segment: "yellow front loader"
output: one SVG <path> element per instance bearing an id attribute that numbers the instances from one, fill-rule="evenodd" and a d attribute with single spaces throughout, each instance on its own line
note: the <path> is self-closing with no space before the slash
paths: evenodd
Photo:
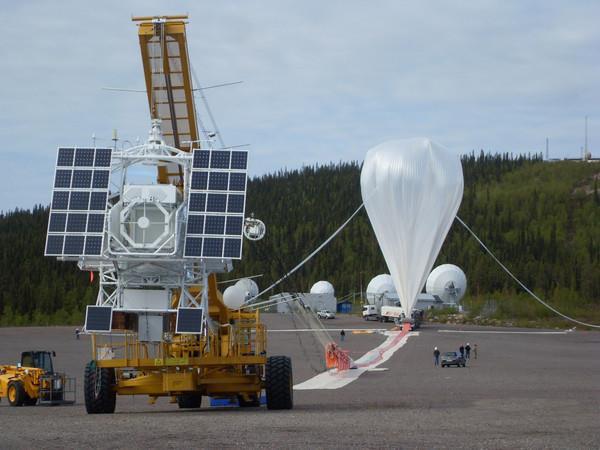
<path id="1" fill-rule="evenodd" d="M 38 404 L 49 405 L 70 404 L 75 402 L 75 380 L 59 373 L 54 372 L 52 358 L 56 353 L 45 351 L 29 351 L 21 353 L 21 362 L 16 365 L 0 365 L 0 399 L 6 398 L 11 406 L 32 406 Z"/>

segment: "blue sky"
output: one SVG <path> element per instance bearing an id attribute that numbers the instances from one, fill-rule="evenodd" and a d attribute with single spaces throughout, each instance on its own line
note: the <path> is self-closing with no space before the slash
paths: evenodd
<path id="1" fill-rule="evenodd" d="M 355 1 L 258 1 L 198 2 L 119 1 L 1 1 L 4 27 L 0 77 L 0 122 L 2 178 L 0 182 L 0 211 L 48 203 L 56 149 L 60 145 L 90 145 L 92 132 L 105 144 L 116 127 L 124 140 L 145 139 L 150 124 L 145 94 L 106 92 L 101 87 L 145 88 L 135 26 L 130 20 L 132 15 L 189 13 L 188 38 L 190 58 L 202 85 L 242 80 L 243 84 L 205 91 L 227 145 L 251 143 L 251 173 L 255 175 L 280 169 L 339 160 L 362 160 L 367 149 L 390 138 L 427 136 L 460 153 L 481 149 L 514 153 L 542 151 L 549 136 L 551 157 L 577 156 L 583 143 L 584 115 L 589 115 L 589 145 L 594 156 L 600 154 L 598 130 L 600 123 L 600 26 L 600 3 L 579 1 L 457 1 L 453 2 Z"/>

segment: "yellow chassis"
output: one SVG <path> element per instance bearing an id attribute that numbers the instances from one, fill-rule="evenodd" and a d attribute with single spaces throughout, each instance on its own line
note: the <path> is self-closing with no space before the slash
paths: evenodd
<path id="1" fill-rule="evenodd" d="M 227 312 L 229 319 L 225 325 L 221 324 L 217 332 L 209 332 L 207 336 L 185 335 L 174 335 L 170 342 L 154 343 L 139 342 L 137 334 L 126 330 L 114 330 L 111 336 L 92 335 L 92 354 L 98 368 L 114 368 L 116 376 L 115 392 L 121 395 L 175 396 L 184 393 L 194 392 L 215 397 L 241 395 L 245 397 L 259 395 L 263 387 L 264 368 L 267 361 L 266 352 L 266 334 L 264 326 L 260 323 L 258 312 Z M 218 296 L 212 304 L 223 305 Z M 211 311 L 217 316 L 221 309 L 216 307 Z"/>

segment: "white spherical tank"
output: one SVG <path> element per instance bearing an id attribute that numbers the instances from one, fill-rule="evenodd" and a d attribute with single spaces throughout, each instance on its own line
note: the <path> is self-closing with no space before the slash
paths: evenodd
<path id="1" fill-rule="evenodd" d="M 225 289 L 223 293 L 223 300 L 225 304 L 229 309 L 236 310 L 241 308 L 244 303 L 246 298 L 245 293 L 246 292 L 236 285 L 232 285 Z"/>
<path id="2" fill-rule="evenodd" d="M 444 264 L 435 268 L 430 274 L 426 283 L 426 292 L 432 295 L 436 295 L 440 297 L 444 303 L 452 303 L 457 304 L 465 294 L 467 285 L 467 280 L 463 271 L 457 266 L 450 264 Z"/>
<path id="3" fill-rule="evenodd" d="M 369 304 L 375 304 L 375 301 L 379 299 L 382 295 L 386 293 L 390 294 L 395 295 L 397 294 L 392 278 L 390 274 L 381 274 L 374 277 L 368 284 L 366 290 L 366 294 L 367 300 Z"/>
<path id="4" fill-rule="evenodd" d="M 321 280 L 317 282 L 311 287 L 310 292 L 312 294 L 329 294 L 334 295 L 334 288 L 333 286 L 330 282 Z"/>
<path id="5" fill-rule="evenodd" d="M 244 278 L 237 281 L 234 285 L 240 288 L 245 294 L 246 301 L 247 300 L 254 297 L 259 294 L 259 289 L 257 284 L 252 279 Z"/>

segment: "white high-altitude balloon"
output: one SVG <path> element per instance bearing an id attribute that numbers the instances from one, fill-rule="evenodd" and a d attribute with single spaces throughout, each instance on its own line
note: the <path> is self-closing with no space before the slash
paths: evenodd
<path id="1" fill-rule="evenodd" d="M 361 174 L 361 192 L 364 204 L 398 294 L 405 315 L 409 318 L 418 294 L 424 285 L 460 205 L 463 192 L 463 174 L 459 156 L 426 138 L 387 141 L 367 151 Z"/>

